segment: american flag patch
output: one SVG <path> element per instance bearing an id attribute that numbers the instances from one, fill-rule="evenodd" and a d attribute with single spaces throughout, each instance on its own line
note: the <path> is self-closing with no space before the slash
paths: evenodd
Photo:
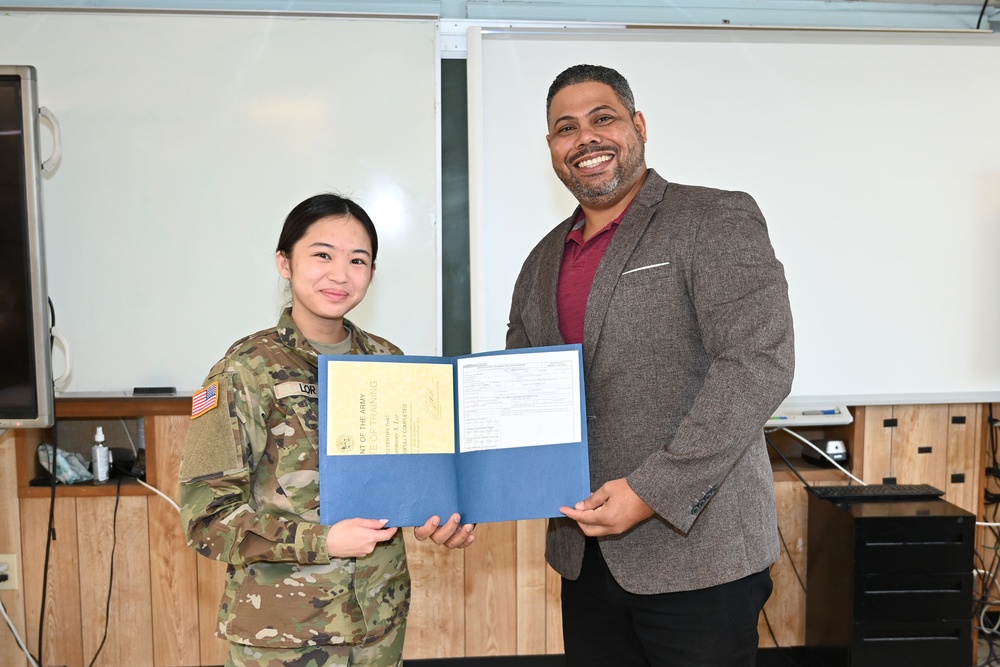
<path id="1" fill-rule="evenodd" d="M 204 388 L 193 396 L 192 401 L 192 408 L 191 419 L 196 418 L 218 406 L 218 380 L 207 387 Z"/>

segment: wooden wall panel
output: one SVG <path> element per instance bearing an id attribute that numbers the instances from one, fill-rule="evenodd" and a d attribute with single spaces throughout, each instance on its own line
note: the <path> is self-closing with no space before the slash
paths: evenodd
<path id="1" fill-rule="evenodd" d="M 775 490 L 780 538 L 780 553 L 778 561 L 770 568 L 774 589 L 758 622 L 758 631 L 761 646 L 770 647 L 802 646 L 805 639 L 805 603 L 807 512 L 807 491 L 799 481 L 776 483 Z"/>
<path id="2" fill-rule="evenodd" d="M 20 449 L 11 451 L 15 456 L 16 461 L 13 469 L 17 469 L 17 488 L 26 487 L 33 476 L 29 471 L 33 469 L 34 464 L 33 460 L 36 454 L 38 444 L 42 442 L 42 431 L 34 429 L 15 431 L 15 439 Z"/>
<path id="3" fill-rule="evenodd" d="M 959 404 L 949 406 L 948 419 L 948 434 L 946 476 L 945 486 L 941 487 L 946 492 L 945 499 L 952 503 L 978 515 L 981 500 L 980 481 L 982 474 L 982 460 L 983 448 L 980 438 L 983 415 L 982 407 L 977 404 Z M 961 481 L 955 481 L 955 475 L 960 475 Z"/>
<path id="4" fill-rule="evenodd" d="M 57 497 L 54 507 L 54 529 L 56 538 L 50 548 L 45 598 L 42 661 L 47 665 L 85 665 L 83 655 L 79 559 L 77 537 L 77 507 L 75 498 Z M 21 533 L 22 549 L 27 558 L 22 560 L 25 597 L 25 614 L 27 627 L 32 629 L 25 639 L 34 656 L 39 657 L 38 634 L 45 570 L 45 558 L 50 502 L 48 498 L 21 498 Z"/>
<path id="5" fill-rule="evenodd" d="M 864 445 L 865 425 L 867 421 L 867 408 L 863 406 L 849 408 L 853 418 L 852 423 L 838 428 L 835 437 L 841 437 L 846 440 L 849 454 L 849 459 L 845 468 L 854 475 L 860 478 L 863 473 L 865 449 Z"/>
<path id="6" fill-rule="evenodd" d="M 405 528 L 404 535 L 413 587 L 410 613 L 408 619 L 404 658 L 408 659 L 429 658 L 440 658 L 465 654 L 465 586 L 464 582 L 465 552 L 448 549 L 428 541 L 418 542 L 413 536 L 413 528 Z M 477 549 L 480 545 L 480 526 L 475 530 L 476 540 L 468 549 Z"/>
<path id="7" fill-rule="evenodd" d="M 546 565 L 544 557 L 545 540 L 547 520 L 516 521 L 516 615 L 517 655 L 536 655 L 545 653 L 546 641 Z"/>
<path id="8" fill-rule="evenodd" d="M 156 667 L 184 667 L 201 665 L 200 644 L 190 640 L 199 634 L 198 577 L 197 554 L 187 546 L 178 511 L 169 502 L 158 496 L 151 496 L 148 501 L 149 514 L 151 599 L 153 616 L 153 642 Z M 191 419 L 186 416 L 160 417 L 147 424 L 147 448 L 155 448 L 159 455 L 155 457 L 157 488 L 175 502 L 179 501 L 179 485 L 178 474 L 184 439 Z"/>
<path id="9" fill-rule="evenodd" d="M 156 487 L 176 502 L 179 500 L 179 472 L 184 443 L 190 424 L 190 417 L 186 415 L 179 416 L 163 416 L 152 419 L 152 425 L 146 423 L 147 448 L 153 447 L 157 450 L 156 463 Z M 178 517 L 175 510 L 174 517 Z M 177 526 L 181 525 L 177 519 Z"/>
<path id="10" fill-rule="evenodd" d="M 864 457 L 859 476 L 857 466 L 853 472 L 867 483 L 876 483 L 881 482 L 883 478 L 891 475 L 892 459 L 892 446 L 893 430 L 884 425 L 885 420 L 893 418 L 893 406 L 869 406 L 864 408 L 865 413 L 863 427 L 862 438 Z"/>
<path id="11" fill-rule="evenodd" d="M 505 522 L 478 525 L 476 529 L 477 539 L 473 548 L 465 550 L 466 626 L 466 656 L 517 655 L 516 600 L 517 591 L 516 562 L 516 522 Z"/>
<path id="12" fill-rule="evenodd" d="M 149 557 L 150 545 L 148 529 L 147 498 L 127 496 L 118 499 L 109 497 L 77 498 L 80 579 L 84 664 L 90 665 L 96 655 L 95 667 L 115 667 L 121 665 L 154 665 L 152 617 Z"/>
<path id="13" fill-rule="evenodd" d="M 562 577 L 553 569 L 546 564 L 546 654 L 562 654 L 564 650 L 562 631 L 561 588 Z"/>
<path id="14" fill-rule="evenodd" d="M 28 444 L 20 442 L 23 438 L 15 438 L 15 431 L 2 431 L 0 435 L 0 553 L 16 555 L 18 565 L 17 572 L 8 574 L 17 584 L 16 590 L 0 590 L 0 601 L 22 640 L 26 642 L 26 634 L 23 593 L 24 587 L 22 573 L 24 560 L 21 549 L 21 526 L 16 475 L 16 456 L 15 447 Z M 13 634 L 5 627 L 0 627 L 0 656 L 4 656 L 2 664 L 12 667 L 22 667 L 27 664 L 27 659 L 24 655 Z"/>
<path id="15" fill-rule="evenodd" d="M 1000 497 L 1000 454 L 997 450 L 1000 445 L 1000 429 L 990 424 L 989 418 L 1000 418 L 1000 403 L 982 405 L 983 414 L 978 429 L 982 443 L 981 475 L 980 479 L 982 491 L 981 495 L 982 505 L 977 514 L 982 522 L 992 524 L 1000 523 L 1000 503 L 986 503 L 985 492 L 989 492 L 992 497 Z M 977 527 L 977 551 L 980 557 L 976 568 L 988 572 L 994 570 L 1000 557 L 1000 528 L 993 525 Z M 977 594 L 984 599 L 997 599 L 998 595 L 995 584 L 987 575 L 976 578 Z"/>
<path id="16" fill-rule="evenodd" d="M 894 407 L 893 415 L 897 420 L 897 426 L 893 428 L 891 474 L 901 483 L 926 483 L 945 491 L 947 485 L 948 405 L 906 405 Z"/>

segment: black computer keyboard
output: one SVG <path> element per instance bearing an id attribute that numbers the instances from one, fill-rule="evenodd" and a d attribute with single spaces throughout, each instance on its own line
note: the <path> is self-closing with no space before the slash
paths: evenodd
<path id="1" fill-rule="evenodd" d="M 809 491 L 819 497 L 838 502 L 863 502 L 884 501 L 931 500 L 940 498 L 945 492 L 930 485 L 924 484 L 871 484 L 863 486 L 810 486 Z"/>

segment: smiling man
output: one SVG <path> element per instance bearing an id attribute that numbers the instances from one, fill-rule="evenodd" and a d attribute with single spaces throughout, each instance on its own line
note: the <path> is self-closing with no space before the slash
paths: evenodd
<path id="1" fill-rule="evenodd" d="M 507 333 L 507 348 L 583 343 L 592 493 L 549 523 L 546 557 L 562 578 L 563 632 L 567 663 L 576 667 L 752 667 L 756 660 L 758 616 L 772 589 L 769 568 L 779 554 L 772 474 L 762 428 L 791 388 L 793 369 L 793 332 L 783 268 L 774 255 L 761 211 L 748 194 L 670 183 L 645 165 L 646 120 L 636 108 L 629 84 L 615 69 L 579 64 L 559 74 L 549 89 L 547 104 L 548 140 L 554 172 L 580 203 L 576 211 L 553 230 L 529 253 L 515 285 Z"/>

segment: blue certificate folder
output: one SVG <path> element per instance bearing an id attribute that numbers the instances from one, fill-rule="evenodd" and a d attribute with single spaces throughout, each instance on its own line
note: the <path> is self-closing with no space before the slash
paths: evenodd
<path id="1" fill-rule="evenodd" d="M 489 352 L 453 357 L 366 355 L 323 355 L 319 356 L 320 452 L 320 519 L 329 525 L 348 518 L 388 519 L 389 526 L 421 526 L 434 514 L 445 521 L 457 511 L 465 524 L 562 516 L 559 507 L 571 506 L 590 495 L 589 467 L 581 345 L 565 345 Z M 412 376 L 418 377 L 412 397 L 404 389 L 396 392 L 404 398 L 393 399 L 393 390 L 412 384 Z M 439 379 L 429 391 L 424 385 L 427 371 Z M 428 436 L 434 427 L 442 437 Z"/>

